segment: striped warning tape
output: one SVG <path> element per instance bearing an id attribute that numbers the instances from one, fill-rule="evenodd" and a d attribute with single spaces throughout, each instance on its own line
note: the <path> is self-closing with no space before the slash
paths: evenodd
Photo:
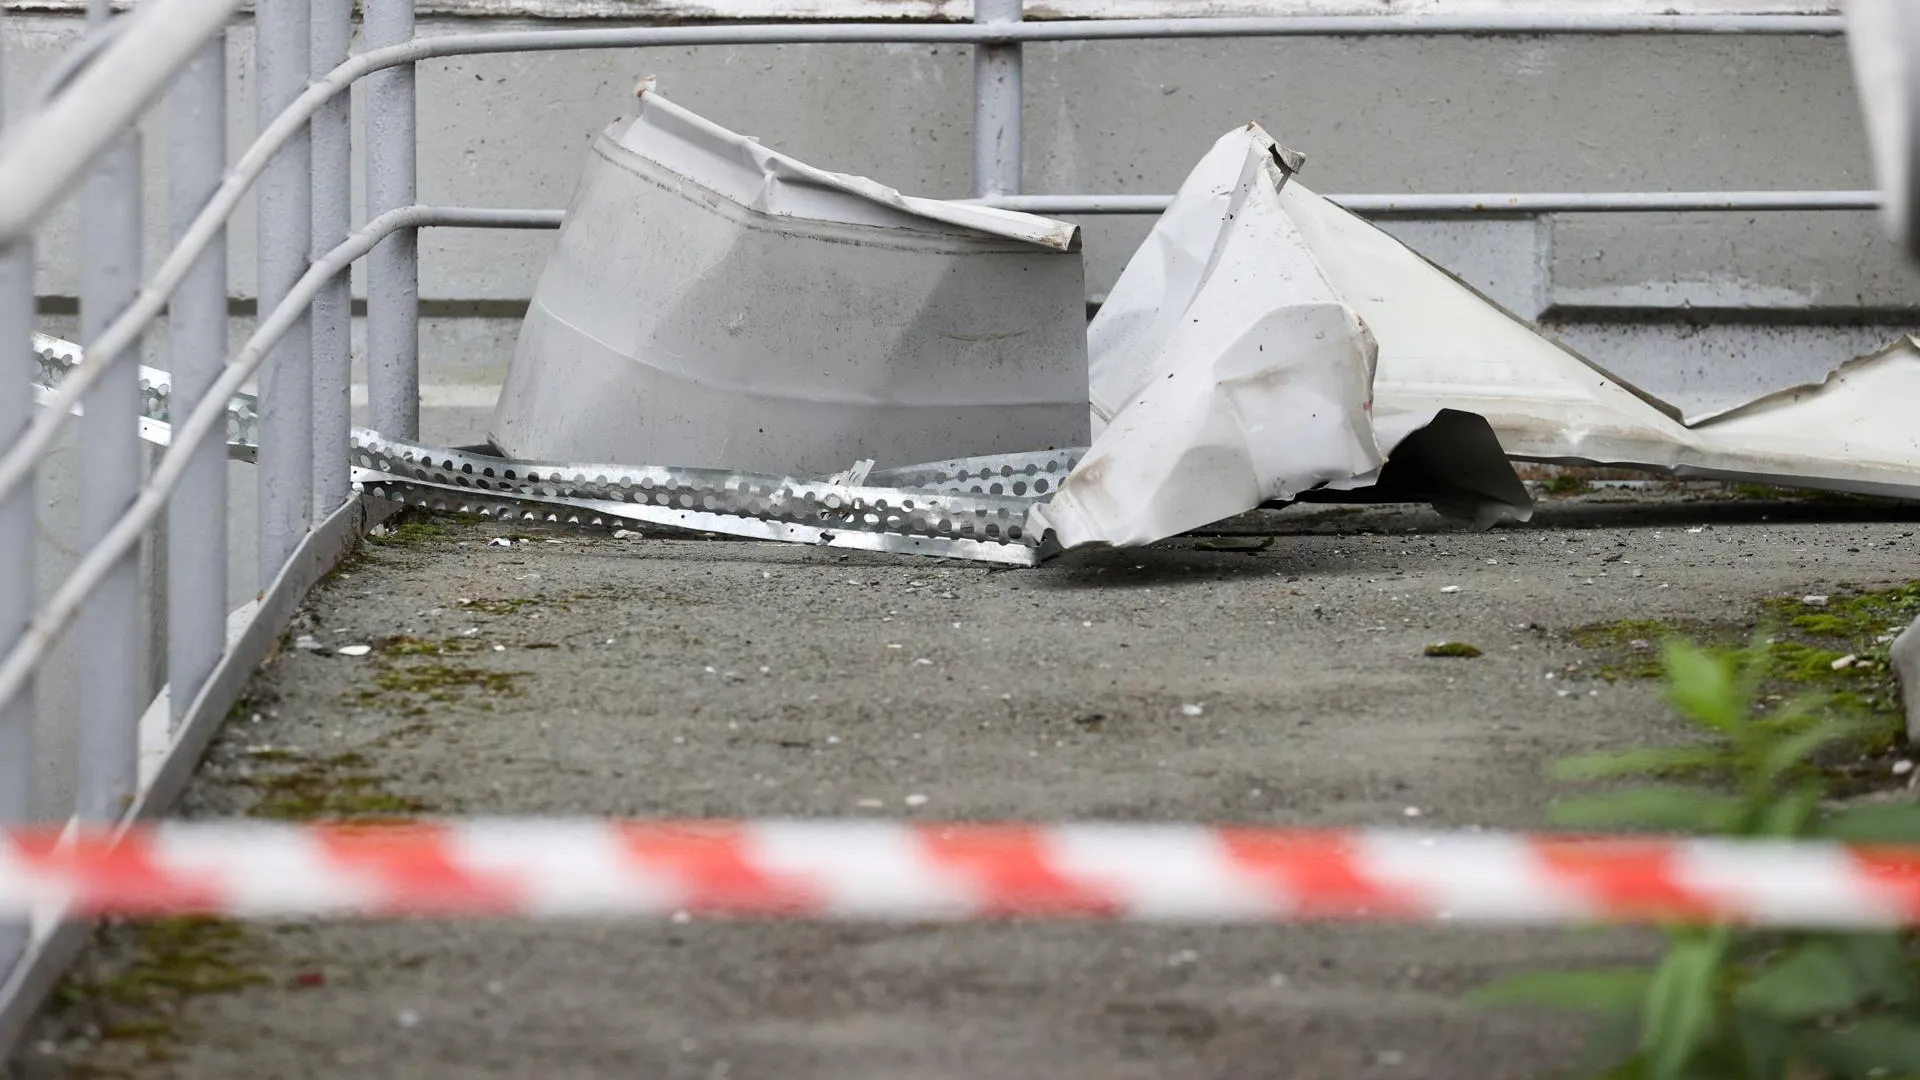
<path id="1" fill-rule="evenodd" d="M 1248 922 L 1336 919 L 1480 923 L 1727 921 L 1797 926 L 1886 927 L 1920 923 L 1920 848 L 1867 848 L 1818 843 L 1562 838 L 1468 833 L 1336 832 L 1160 825 L 980 825 L 857 821 L 653 822 L 482 819 L 401 825 L 173 823 L 114 834 L 0 831 L 0 918 L 55 904 L 78 914 L 140 916 L 187 913 L 256 917 L 692 915 L 830 919 L 970 920 L 1012 917 Z"/>

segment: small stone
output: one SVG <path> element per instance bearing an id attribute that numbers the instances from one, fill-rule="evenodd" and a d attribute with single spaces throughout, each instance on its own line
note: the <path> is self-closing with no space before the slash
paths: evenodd
<path id="1" fill-rule="evenodd" d="M 502 537 L 495 537 L 488 541 L 488 547 L 512 547 L 512 540 Z"/>
<path id="2" fill-rule="evenodd" d="M 1449 585 L 1441 588 L 1441 592 L 1444 594 L 1451 594 L 1460 592 L 1460 587 L 1456 585 Z"/>
<path id="3" fill-rule="evenodd" d="M 909 807 L 920 807 L 926 805 L 930 798 L 924 794 L 914 793 L 906 796 L 904 800 L 905 805 Z"/>
<path id="4" fill-rule="evenodd" d="M 1847 669 L 1855 665 L 1858 660 L 1857 656 L 1853 654 L 1848 654 L 1833 661 L 1830 666 L 1832 670 L 1838 671 Z"/>
<path id="5" fill-rule="evenodd" d="M 402 1009 L 397 1016 L 397 1021 L 403 1028 L 412 1028 L 418 1025 L 421 1020 L 419 1013 L 411 1009 Z"/>
<path id="6" fill-rule="evenodd" d="M 612 534 L 612 538 L 621 540 L 634 539 L 639 539 L 643 538 L 641 533 L 624 529 L 617 529 Z"/>
<path id="7" fill-rule="evenodd" d="M 372 651 L 371 646 L 363 644 L 340 646 L 336 651 L 338 655 L 349 657 L 359 657 L 367 655 Z"/>
<path id="8" fill-rule="evenodd" d="M 1905 775 L 1913 771 L 1914 767 L 1914 763 L 1910 760 L 1902 759 L 1893 763 L 1891 770 L 1894 775 Z"/>
<path id="9" fill-rule="evenodd" d="M 1704 527 L 1693 527 L 1686 530 L 1687 533 L 1692 534 L 1699 534 L 1704 531 Z"/>
<path id="10" fill-rule="evenodd" d="M 1288 977 L 1282 973 L 1274 973 L 1269 976 L 1267 980 L 1268 986 L 1274 988 L 1281 988 L 1286 986 L 1290 983 Z"/>
<path id="11" fill-rule="evenodd" d="M 1421 817 L 1422 811 L 1417 807 L 1410 806 L 1403 809 L 1403 815 L 1409 819 Z"/>
<path id="12" fill-rule="evenodd" d="M 1204 712 L 1204 705 L 1199 703 L 1188 703 L 1180 705 L 1180 712 L 1183 716 L 1192 718 L 1201 716 Z"/>
<path id="13" fill-rule="evenodd" d="M 1404 1053 L 1396 1050 L 1382 1050 L 1375 1055 L 1377 1064 L 1390 1067 L 1404 1064 L 1406 1059 Z"/>
<path id="14" fill-rule="evenodd" d="M 1196 951 L 1191 949 L 1182 949 L 1172 954 L 1168 959 L 1167 964 L 1175 967 L 1190 966 L 1197 963 L 1198 955 Z"/>
<path id="15" fill-rule="evenodd" d="M 495 644 L 493 647 L 493 651 L 498 652 L 502 652 L 506 651 L 506 647 L 501 644 Z M 342 650 L 343 653 L 345 650 Z"/>
<path id="16" fill-rule="evenodd" d="M 1826 607 L 1829 602 L 1829 596 L 1816 594 L 1804 596 L 1800 599 L 1803 605 L 1813 607 Z"/>
<path id="17" fill-rule="evenodd" d="M 916 658 L 911 662 L 915 665 L 925 665 L 929 666 L 933 664 L 932 659 L 922 657 L 920 658 Z"/>
<path id="18" fill-rule="evenodd" d="M 314 635 L 301 635 L 293 642 L 293 647 L 298 650 L 317 653 L 325 651 L 325 647 Z"/>
<path id="19" fill-rule="evenodd" d="M 485 985 L 485 989 L 488 994 L 497 996 L 502 994 L 505 988 L 502 980 L 489 980 Z"/>
<path id="20" fill-rule="evenodd" d="M 684 910 L 675 910 L 670 917 L 670 922 L 677 924 L 685 924 L 691 921 L 691 917 L 690 913 Z"/>

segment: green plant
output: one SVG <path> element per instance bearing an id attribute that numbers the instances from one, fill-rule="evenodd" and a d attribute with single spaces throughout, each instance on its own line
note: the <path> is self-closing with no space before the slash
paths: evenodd
<path id="1" fill-rule="evenodd" d="M 1903 935 L 1892 933 L 1761 932 L 1721 925 L 1668 928 L 1666 953 L 1651 967 L 1527 974 L 1488 987 L 1477 995 L 1482 1002 L 1566 1008 L 1598 1014 L 1595 1049 L 1611 1062 L 1595 1076 L 1615 1080 L 1837 1080 L 1920 1076 L 1920 984 Z M 1832 808 L 1822 803 L 1832 782 L 1820 758 L 1879 730 L 1879 723 L 1811 697 L 1757 710 L 1760 685 L 1777 661 L 1765 643 L 1745 650 L 1711 651 L 1674 639 L 1664 647 L 1669 702 L 1700 738 L 1690 743 L 1584 756 L 1559 763 L 1561 778 L 1598 781 L 1654 777 L 1660 782 L 1564 801 L 1554 807 L 1555 824 L 1582 828 L 1653 829 L 1749 838 L 1805 838 L 1912 842 L 1920 839 L 1920 805 L 1890 805 Z"/>

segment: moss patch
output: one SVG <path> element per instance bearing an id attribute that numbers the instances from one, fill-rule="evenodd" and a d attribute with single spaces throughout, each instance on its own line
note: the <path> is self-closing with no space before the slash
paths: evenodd
<path id="1" fill-rule="evenodd" d="M 388 791 L 385 778 L 374 771 L 366 755 L 350 752 L 319 758 L 295 756 L 288 767 L 248 777 L 238 782 L 258 792 L 258 799 L 247 812 L 252 817 L 280 820 L 374 820 L 414 817 L 430 810 L 422 800 Z"/>
<path id="2" fill-rule="evenodd" d="M 1887 659 L 1893 635 L 1920 616 L 1920 580 L 1886 589 L 1843 591 L 1812 603 L 1796 597 L 1762 600 L 1748 620 L 1698 624 L 1640 618 L 1578 627 L 1564 632 L 1568 641 L 1600 655 L 1584 670 L 1607 680 L 1659 678 L 1664 674 L 1661 645 L 1668 637 L 1681 636 L 1715 649 L 1735 649 L 1751 646 L 1759 633 L 1769 653 L 1758 705 L 1764 711 L 1791 700 L 1812 702 L 1816 714 L 1857 716 L 1869 720 L 1872 733 L 1823 757 L 1819 765 L 1843 783 L 1859 788 L 1883 785 L 1890 774 L 1886 758 L 1904 744 L 1904 714 L 1900 707 L 1896 679 Z"/>
<path id="3" fill-rule="evenodd" d="M 501 616 L 514 614 L 524 607 L 537 602 L 531 598 L 514 597 L 510 598 L 466 600 L 460 601 L 462 609 L 489 615 Z"/>
<path id="4" fill-rule="evenodd" d="M 1482 650 L 1471 644 L 1460 642 L 1443 642 L 1426 646 L 1422 654 L 1428 657 L 1461 658 L 1476 658 L 1483 655 Z"/>
<path id="5" fill-rule="evenodd" d="M 419 695 L 431 701 L 443 703 L 453 701 L 465 690 L 474 689 L 490 694 L 506 695 L 515 693 L 514 680 L 526 673 L 511 671 L 501 671 L 471 666 L 445 663 L 423 663 L 385 668 L 376 675 L 375 682 L 380 689 L 389 693 Z"/>
<path id="6" fill-rule="evenodd" d="M 1543 482 L 1542 487 L 1545 492 L 1556 497 L 1573 497 L 1589 493 L 1594 490 L 1594 485 L 1586 478 L 1570 474 L 1561 474 L 1552 477 Z"/>
<path id="7" fill-rule="evenodd" d="M 274 983 L 264 968 L 268 947 L 245 926 L 228 920 L 202 917 L 181 917 L 107 927 L 98 932 L 105 948 L 94 950 L 88 962 L 69 974 L 53 993 L 55 1020 L 65 1028 L 97 1030 L 101 1045 L 90 1048 L 100 1060 L 74 1064 L 82 1071 L 73 1075 L 131 1075 L 143 1066 L 170 1062 L 182 1039 L 181 1011 L 194 999 Z"/>
<path id="8" fill-rule="evenodd" d="M 1747 628 L 1691 621 L 1648 619 L 1627 619 L 1575 627 L 1565 632 L 1566 638 L 1579 647 L 1600 653 L 1590 670 L 1594 675 L 1607 681 L 1615 681 L 1659 678 L 1664 674 L 1661 646 L 1668 638 L 1683 637 L 1699 643 L 1727 647 L 1743 643 L 1750 635 Z"/>

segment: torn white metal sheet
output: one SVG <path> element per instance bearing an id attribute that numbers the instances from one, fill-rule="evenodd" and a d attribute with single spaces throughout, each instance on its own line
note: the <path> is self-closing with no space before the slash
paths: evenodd
<path id="1" fill-rule="evenodd" d="M 636 119 L 611 125 L 597 140 L 534 298 L 491 425 L 494 442 L 513 457 L 626 462 L 660 461 L 782 474 L 827 473 L 855 460 L 916 461 L 1086 445 L 1086 356 L 1083 270 L 1077 226 L 1024 214 L 905 196 L 872 180 L 815 169 L 645 92 Z"/>
<path id="2" fill-rule="evenodd" d="M 1920 426 L 1911 422 L 1911 401 L 1920 400 L 1920 350 L 1907 338 L 1880 353 L 1845 364 L 1820 384 L 1787 390 L 1687 425 L 1675 410 L 1547 338 L 1387 234 L 1295 182 L 1281 191 L 1282 204 L 1334 288 L 1375 335 L 1378 351 L 1373 388 L 1376 416 L 1452 409 L 1484 416 L 1509 457 L 1542 462 L 1637 468 L 1672 475 L 1731 479 L 1920 499 Z"/>
<path id="3" fill-rule="evenodd" d="M 1050 503 L 1034 509 L 1032 527 L 1053 530 L 1062 546 L 1147 544 L 1322 485 L 1376 470 L 1383 463 L 1368 410 L 1375 346 L 1365 327 L 1324 278 L 1279 205 L 1278 194 L 1302 160 L 1254 124 L 1221 138 L 1193 171 L 1115 285 L 1088 330 L 1093 443 Z"/>
<path id="4" fill-rule="evenodd" d="M 1446 408 L 1370 411 L 1376 344 L 1366 325 L 1325 274 L 1283 208 L 1284 190 L 1302 160 L 1254 124 L 1222 137 L 1196 167 L 1127 267 L 1088 330 L 1093 446 L 1051 502 L 1034 510 L 1032 528 L 1053 531 L 1061 546 L 1145 544 L 1267 504 L 1301 498 L 1348 501 L 1424 501 L 1481 527 L 1531 516 L 1532 501 L 1484 419 Z"/>

